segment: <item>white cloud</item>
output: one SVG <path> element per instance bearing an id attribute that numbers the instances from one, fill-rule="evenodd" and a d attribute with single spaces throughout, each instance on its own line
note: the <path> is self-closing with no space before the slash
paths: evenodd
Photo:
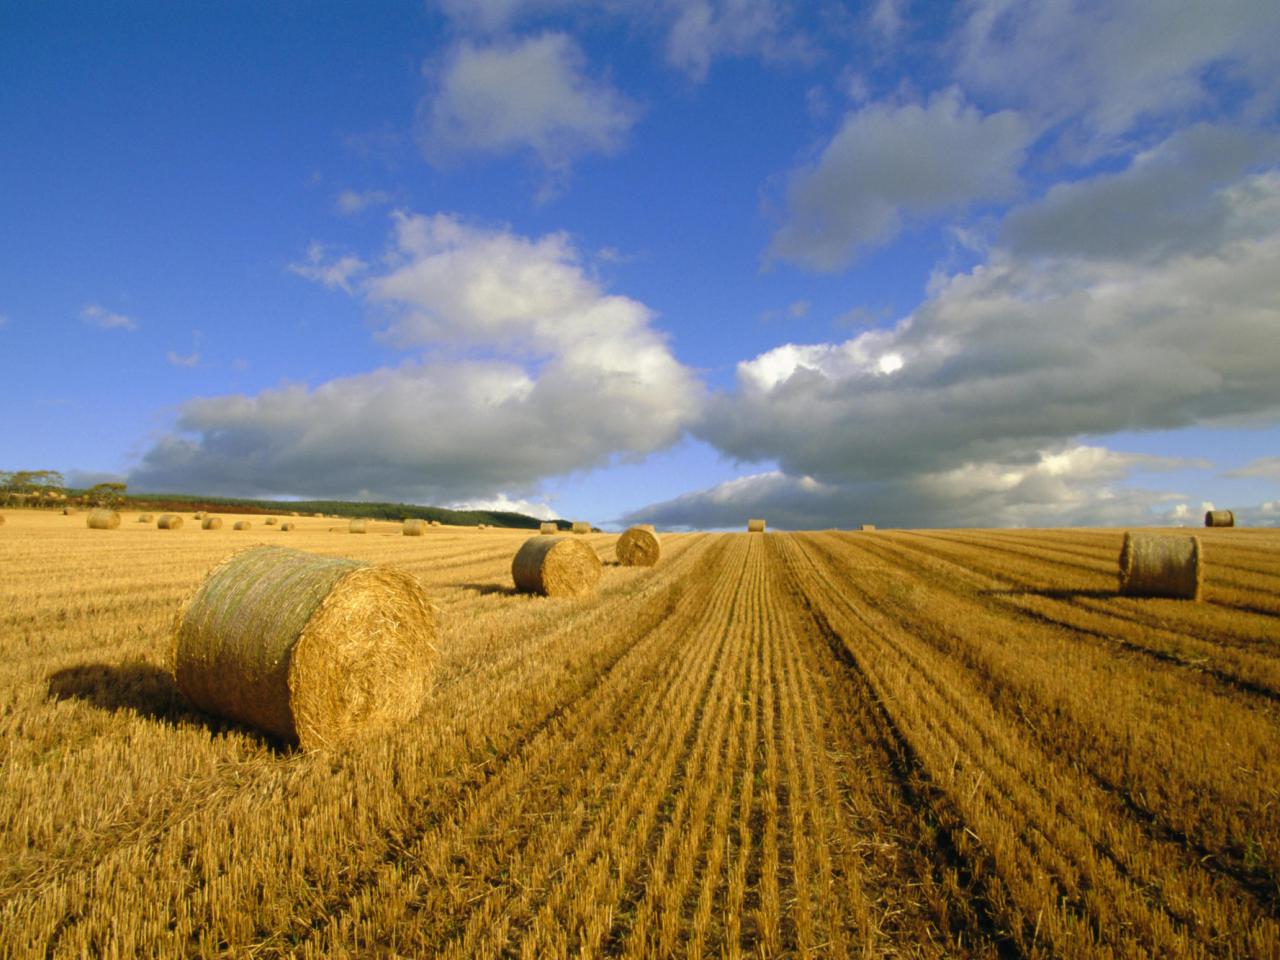
<path id="1" fill-rule="evenodd" d="M 1028 125 L 1013 111 L 985 114 L 968 102 L 955 87 L 930 98 L 927 103 L 901 105 L 873 104 L 846 114 L 842 125 L 814 163 L 791 173 L 786 194 L 787 220 L 774 235 L 767 257 L 791 261 L 817 270 L 832 271 L 847 265 L 866 249 L 893 240 L 909 218 L 923 219 L 962 211 L 976 202 L 1006 198 L 1018 190 L 1018 177 L 1032 133 Z"/>
<path id="2" fill-rule="evenodd" d="M 119 329 L 131 332 L 138 330 L 140 326 L 136 320 L 122 314 L 110 311 L 98 304 L 89 304 L 82 309 L 80 315 L 81 320 L 91 325 L 104 329 Z"/>
<path id="3" fill-rule="evenodd" d="M 436 89 L 419 106 L 420 141 L 428 159 L 439 164 L 476 151 L 501 154 L 531 151 L 548 172 L 563 175 L 579 155 L 617 151 L 638 116 L 638 107 L 607 83 L 585 75 L 585 58 L 573 39 L 564 33 L 548 32 L 532 37 L 478 45 L 469 40 L 459 41 L 434 76 Z"/>
<path id="4" fill-rule="evenodd" d="M 667 32 L 666 53 L 668 63 L 698 81 L 704 79 L 714 59 L 719 57 L 757 55 L 769 59 L 796 59 L 811 56 L 807 39 L 789 27 L 789 5 L 775 0 L 680 0 L 665 7 L 673 17 Z"/>
<path id="5" fill-rule="evenodd" d="M 367 298 L 390 314 L 388 340 L 406 348 L 431 350 L 427 358 L 329 381 L 313 388 L 286 386 L 252 395 L 194 399 L 182 408 L 176 432 L 147 452 L 133 478 L 147 489 L 183 489 L 267 495 L 361 496 L 443 502 L 531 496 L 541 480 L 664 448 L 677 439 L 701 403 L 701 388 L 692 374 L 675 360 L 643 303 L 603 291 L 584 271 L 579 254 L 563 234 L 528 239 L 504 230 L 473 227 L 451 217 L 396 215 L 394 244 L 382 260 L 386 270 L 363 285 Z"/>
<path id="6" fill-rule="evenodd" d="M 351 215 L 358 214 L 371 207 L 384 205 L 391 201 L 390 195 L 384 191 L 374 190 L 361 192 L 347 189 L 341 192 L 335 200 L 335 205 L 338 211 L 344 214 Z"/>
<path id="7" fill-rule="evenodd" d="M 330 289 L 341 289 L 349 293 L 352 292 L 352 280 L 367 269 L 368 265 L 360 258 L 349 254 L 335 257 L 331 256 L 329 250 L 322 243 L 314 242 L 308 248 L 306 260 L 301 263 L 293 263 L 288 266 L 289 271 L 305 278 L 322 284 Z"/>
<path id="8" fill-rule="evenodd" d="M 1280 456 L 1268 456 L 1255 459 L 1242 467 L 1224 472 L 1225 477 L 1242 478 L 1257 477 L 1280 480 Z"/>
<path id="9" fill-rule="evenodd" d="M 166 352 L 166 361 L 171 365 L 179 367 L 192 368 L 196 367 L 200 363 L 201 355 L 198 351 L 187 355 L 180 355 L 175 351 L 171 350 Z"/>
<path id="10" fill-rule="evenodd" d="M 522 498 L 512 498 L 504 493 L 500 493 L 492 498 L 460 501 L 448 504 L 448 508 L 461 511 L 486 511 L 518 513 L 544 520 L 552 520 L 559 519 L 559 515 L 547 502 Z"/>

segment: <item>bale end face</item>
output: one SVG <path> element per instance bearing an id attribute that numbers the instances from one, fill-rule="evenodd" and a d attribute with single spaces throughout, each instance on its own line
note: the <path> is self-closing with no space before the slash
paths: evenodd
<path id="1" fill-rule="evenodd" d="M 539 535 L 526 540 L 513 559 L 512 574 L 516 588 L 522 592 L 535 593 L 550 597 L 580 597 L 591 593 L 596 589 L 602 574 L 602 566 L 596 553 L 586 542 L 563 536 L 549 538 Z"/>
<path id="2" fill-rule="evenodd" d="M 1233 511 L 1229 510 L 1212 510 L 1205 513 L 1205 527 L 1234 527 L 1235 523 Z"/>
<path id="3" fill-rule="evenodd" d="M 1126 532 L 1119 560 L 1119 594 L 1126 596 L 1199 600 L 1202 582 L 1201 551 L 1199 537 L 1181 537 L 1138 535 Z"/>
<path id="4" fill-rule="evenodd" d="M 765 519 L 755 518 L 748 520 L 747 528 L 748 532 L 765 532 L 766 527 L 766 523 Z"/>
<path id="5" fill-rule="evenodd" d="M 90 512 L 86 519 L 87 528 L 93 529 L 114 530 L 120 526 L 121 520 L 119 513 L 113 510 L 95 509 Z"/>
<path id="6" fill-rule="evenodd" d="M 630 527 L 619 539 L 616 546 L 616 554 L 620 563 L 626 566 L 654 566 L 659 559 L 661 550 L 659 538 L 650 524 Z"/>
<path id="7" fill-rule="evenodd" d="M 403 724 L 416 716 L 429 685 L 436 632 L 436 611 L 415 577 L 403 572 L 266 545 L 238 552 L 213 569 L 177 619 L 173 647 L 174 677 L 181 692 L 195 706 L 311 748 L 335 746 L 365 733 Z"/>

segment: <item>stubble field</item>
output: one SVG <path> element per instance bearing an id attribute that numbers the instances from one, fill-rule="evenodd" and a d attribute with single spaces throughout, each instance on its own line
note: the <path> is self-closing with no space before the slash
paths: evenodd
<path id="1" fill-rule="evenodd" d="M 509 561 L 528 532 L 442 528 L 411 538 L 380 522 L 365 536 L 329 532 L 335 521 L 303 517 L 289 534 L 256 523 L 251 531 L 159 531 L 128 513 L 119 531 L 88 531 L 81 517 L 8 510 L 0 535 L 0 956 L 523 956 L 1273 957 L 1280 949 L 1280 531 L 1205 530 L 1203 602 L 1125 599 L 1114 594 L 1121 531 L 989 531 L 667 535 L 655 569 L 612 566 L 614 536 L 587 536 L 607 565 L 600 593 L 588 600 L 545 600 L 512 593 Z M 433 693 L 417 722 L 391 736 L 332 753 L 301 754 L 187 709 L 166 673 L 165 651 L 176 612 L 207 570 L 233 549 L 258 541 L 397 565 L 417 575 L 441 607 L 442 632 Z"/>

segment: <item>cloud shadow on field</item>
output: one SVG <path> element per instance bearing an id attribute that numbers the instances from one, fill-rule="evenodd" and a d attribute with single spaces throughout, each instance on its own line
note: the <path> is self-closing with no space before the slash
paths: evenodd
<path id="1" fill-rule="evenodd" d="M 1119 595 L 1116 589 L 1085 589 L 1055 588 L 1053 589 L 995 589 L 979 591 L 982 596 L 1006 596 L 1010 597 L 1031 596 L 1057 600 L 1090 599 L 1112 599 Z"/>
<path id="2" fill-rule="evenodd" d="M 78 699 L 107 712 L 124 710 L 146 719 L 158 720 L 174 727 L 201 727 L 215 734 L 236 730 L 242 731 L 256 738 L 276 752 L 288 752 L 288 746 L 251 728 L 197 711 L 188 704 L 178 689 L 170 673 L 152 664 L 140 661 L 113 664 L 100 662 L 80 664 L 52 672 L 47 679 L 49 697 L 61 701 Z"/>

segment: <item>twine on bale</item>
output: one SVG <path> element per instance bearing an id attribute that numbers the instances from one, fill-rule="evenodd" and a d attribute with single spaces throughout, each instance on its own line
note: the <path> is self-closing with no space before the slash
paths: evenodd
<path id="1" fill-rule="evenodd" d="M 748 519 L 747 532 L 764 532 L 766 527 L 766 520 L 758 518 Z"/>
<path id="2" fill-rule="evenodd" d="M 89 529 L 116 529 L 120 526 L 121 520 L 119 513 L 113 510 L 101 509 L 94 509 L 88 514 L 86 521 Z"/>
<path id="3" fill-rule="evenodd" d="M 157 522 L 158 529 L 165 530 L 177 530 L 182 528 L 184 522 L 182 517 L 176 514 L 166 514 L 160 516 Z"/>
<path id="4" fill-rule="evenodd" d="M 1235 523 L 1234 513 L 1230 510 L 1211 510 L 1206 512 L 1205 517 L 1205 527 L 1234 527 Z"/>
<path id="5" fill-rule="evenodd" d="M 596 552 L 585 542 L 565 536 L 549 538 L 539 535 L 525 541 L 512 561 L 512 577 L 518 591 L 536 593 L 551 597 L 579 597 L 594 591 L 601 577 L 602 567 Z"/>
<path id="6" fill-rule="evenodd" d="M 200 709 L 247 724 L 310 749 L 342 744 L 360 734 L 403 724 L 417 715 L 429 685 L 435 652 L 436 610 L 415 577 L 402 571 L 264 545 L 237 552 L 213 569 L 177 618 L 172 652 L 175 681 L 187 700 Z"/>
<path id="7" fill-rule="evenodd" d="M 654 566 L 660 557 L 660 542 L 653 525 L 635 525 L 626 530 L 618 540 L 615 550 L 618 561 L 625 566 Z"/>
<path id="8" fill-rule="evenodd" d="M 404 536 L 423 536 L 426 534 L 429 524 L 423 519 L 404 519 L 402 531 Z"/>
<path id="9" fill-rule="evenodd" d="M 367 531 L 367 521 L 363 519 L 351 519 L 348 525 L 348 532 L 352 534 L 365 534 Z"/>
<path id="10" fill-rule="evenodd" d="M 218 517 L 213 517 L 205 516 L 202 521 L 201 526 L 203 530 L 216 530 L 221 528 L 223 524 L 222 519 Z"/>
<path id="11" fill-rule="evenodd" d="M 558 533 L 559 531 L 558 525 L 554 522 L 549 522 L 545 521 L 540 523 L 540 534 L 545 535 L 553 535 Z"/>
<path id="12" fill-rule="evenodd" d="M 576 521 L 572 523 L 571 533 L 576 534 L 589 534 L 591 531 L 591 525 L 589 522 L 581 521 Z"/>
<path id="13" fill-rule="evenodd" d="M 1139 535 L 1126 532 L 1119 560 L 1119 593 L 1126 596 L 1141 597 L 1158 597 L 1199 600 L 1202 578 L 1200 542 L 1198 536 L 1182 537 Z"/>

